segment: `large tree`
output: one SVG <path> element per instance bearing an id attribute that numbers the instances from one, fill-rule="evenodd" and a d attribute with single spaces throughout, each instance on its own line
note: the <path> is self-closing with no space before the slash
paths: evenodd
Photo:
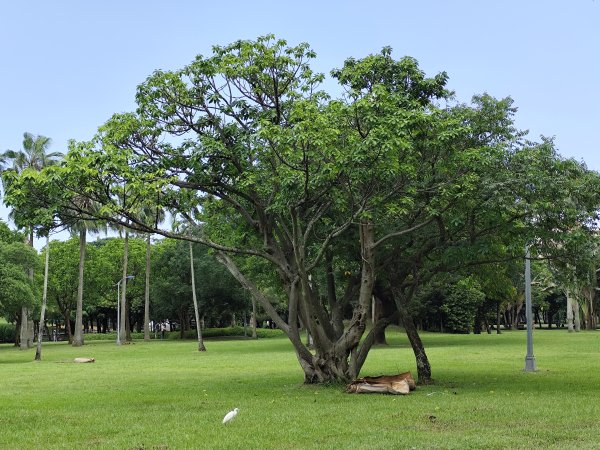
<path id="1" fill-rule="evenodd" d="M 555 231 L 556 217 L 565 212 L 564 193 L 551 184 L 559 176 L 563 189 L 573 185 L 572 179 L 586 173 L 579 165 L 564 162 L 555 155 L 551 142 L 528 143 L 513 126 L 511 100 L 495 100 L 488 96 L 475 97 L 471 105 L 453 103 L 445 72 L 428 79 L 413 58 L 393 59 L 389 48 L 360 60 L 348 59 L 341 69 L 331 72 L 346 92 L 340 99 L 332 99 L 319 88 L 324 76 L 313 72 L 308 63 L 315 55 L 305 43 L 291 48 L 285 41 L 269 36 L 215 48 L 211 57 L 198 56 L 191 64 L 176 72 L 155 72 L 138 88 L 136 113 L 115 115 L 100 130 L 94 141 L 72 146 L 64 168 L 49 175 L 64 192 L 82 193 L 103 205 L 101 215 L 138 230 L 201 243 L 211 247 L 233 276 L 258 300 L 265 311 L 292 342 L 307 383 L 356 378 L 379 331 L 392 319 L 382 320 L 364 337 L 374 288 L 378 277 L 402 318 L 414 348 L 420 377 L 426 382 L 431 374 L 407 306 L 415 291 L 438 272 L 454 270 L 462 258 L 470 264 L 481 264 L 503 258 L 514 258 L 534 227 Z M 202 237 L 163 229 L 139 219 L 136 213 L 149 198 L 190 222 L 203 222 Z M 595 202 L 584 199 L 566 217 L 568 222 L 588 216 Z M 311 350 L 300 340 L 300 324 L 308 329 L 314 346 Z M 282 315 L 273 305 L 279 295 L 287 298 L 287 310 Z M 269 285 L 251 269 L 258 263 L 268 272 Z M 555 195 L 550 214 L 542 215 L 551 193 Z M 342 276 L 331 269 L 343 260 L 346 266 Z M 561 164 L 567 170 L 567 177 L 560 174 Z M 534 212 L 536 220 L 526 220 Z"/>

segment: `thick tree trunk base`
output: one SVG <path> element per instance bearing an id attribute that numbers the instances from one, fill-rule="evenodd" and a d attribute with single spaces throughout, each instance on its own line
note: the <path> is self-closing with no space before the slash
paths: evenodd
<path id="1" fill-rule="evenodd" d="M 301 360 L 301 365 L 304 372 L 304 384 L 346 384 L 357 377 L 352 375 L 346 358 L 341 357 L 329 358 L 324 358 L 315 356 L 311 363 Z"/>

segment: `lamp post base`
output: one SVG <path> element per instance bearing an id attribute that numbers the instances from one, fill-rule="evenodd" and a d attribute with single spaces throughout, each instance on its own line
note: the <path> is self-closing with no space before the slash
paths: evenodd
<path id="1" fill-rule="evenodd" d="M 534 356 L 526 356 L 525 361 L 525 366 L 524 371 L 527 372 L 536 372 L 537 370 L 536 361 Z"/>

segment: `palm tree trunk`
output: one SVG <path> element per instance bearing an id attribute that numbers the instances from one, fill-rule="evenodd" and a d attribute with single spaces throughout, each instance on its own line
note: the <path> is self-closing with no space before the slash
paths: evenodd
<path id="1" fill-rule="evenodd" d="M 29 309 L 27 306 L 23 305 L 21 309 L 20 343 L 20 349 L 27 349 L 33 347 L 33 333 L 32 335 L 33 328 L 32 321 L 29 317 Z M 29 232 L 29 240 L 28 242 L 31 247 L 33 247 L 33 242 L 34 236 L 33 227 L 30 227 Z M 32 284 L 34 280 L 34 272 L 32 267 L 29 271 L 29 277 Z"/>
<path id="2" fill-rule="evenodd" d="M 150 287 L 151 255 L 151 236 L 149 233 L 147 237 L 146 256 L 146 265 L 145 288 L 144 318 L 144 340 L 149 342 L 150 338 L 150 313 L 149 309 Z"/>
<path id="3" fill-rule="evenodd" d="M 122 277 L 121 303 L 120 310 L 120 328 L 119 332 L 122 340 L 126 340 L 126 319 L 127 315 L 126 306 L 126 288 L 127 282 L 128 260 L 128 231 L 125 229 L 124 248 L 123 268 Z"/>
<path id="4" fill-rule="evenodd" d="M 35 359 L 37 361 L 41 361 L 42 350 L 42 346 L 43 330 L 45 319 L 45 314 L 47 299 L 48 273 L 49 263 L 49 234 L 46 239 L 46 245 L 45 266 L 44 273 L 43 296 L 42 301 L 40 321 L 38 333 L 38 339 L 36 352 Z"/>
<path id="5" fill-rule="evenodd" d="M 82 318 L 83 300 L 84 278 L 84 270 L 87 228 L 83 223 L 79 235 L 80 244 L 79 273 L 79 278 L 77 298 L 77 303 L 75 327 L 74 333 L 73 346 L 78 347 L 83 345 L 84 341 L 82 329 L 83 327 Z"/>
<path id="6" fill-rule="evenodd" d="M 189 240 L 190 261 L 193 301 L 195 314 L 197 334 L 198 338 L 198 351 L 206 351 L 202 336 L 201 326 L 198 306 L 196 293 L 195 276 L 193 254 L 193 249 L 192 242 Z"/>

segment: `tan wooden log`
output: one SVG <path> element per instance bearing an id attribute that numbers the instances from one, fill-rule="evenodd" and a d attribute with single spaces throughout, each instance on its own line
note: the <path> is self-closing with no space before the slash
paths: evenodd
<path id="1" fill-rule="evenodd" d="M 410 372 L 406 372 L 398 375 L 384 375 L 376 377 L 365 377 L 356 380 L 347 386 L 347 392 L 354 393 L 385 393 L 405 395 L 416 388 L 416 384 Z"/>
<path id="2" fill-rule="evenodd" d="M 91 358 L 79 357 L 73 360 L 74 363 L 91 363 L 95 362 L 95 358 Z"/>
<path id="3" fill-rule="evenodd" d="M 393 394 L 406 395 L 410 393 L 410 388 L 408 383 L 405 379 L 401 381 L 391 383 L 373 384 L 362 382 L 358 383 L 354 383 L 350 385 L 349 392 L 358 393 L 384 393 Z"/>

